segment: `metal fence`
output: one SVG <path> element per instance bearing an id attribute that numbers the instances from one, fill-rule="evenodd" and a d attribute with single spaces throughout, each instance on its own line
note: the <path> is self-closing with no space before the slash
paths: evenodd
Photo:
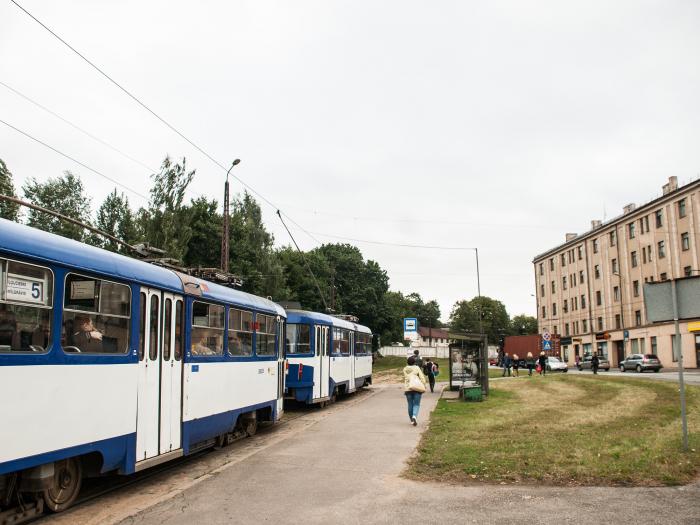
<path id="1" fill-rule="evenodd" d="M 426 346 L 413 346 L 409 347 L 399 346 L 388 346 L 379 348 L 379 353 L 384 356 L 394 356 L 407 357 L 413 354 L 415 350 L 418 350 L 421 357 L 425 357 L 448 358 L 450 354 L 447 346 L 434 347 Z"/>

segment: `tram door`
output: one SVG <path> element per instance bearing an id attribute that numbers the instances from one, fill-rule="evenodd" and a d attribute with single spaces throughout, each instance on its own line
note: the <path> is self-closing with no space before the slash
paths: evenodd
<path id="1" fill-rule="evenodd" d="M 278 358 L 277 363 L 277 370 L 278 374 L 277 379 L 277 417 L 280 419 L 283 413 L 284 393 L 284 387 L 286 375 L 285 340 L 285 321 L 278 316 L 277 329 L 277 354 Z"/>
<path id="2" fill-rule="evenodd" d="M 350 366 L 349 391 L 353 391 L 356 389 L 355 380 L 356 375 L 355 372 L 356 367 L 355 344 L 355 336 L 354 332 L 348 332 L 349 342 Z"/>
<path id="3" fill-rule="evenodd" d="M 163 454 L 181 448 L 182 378 L 183 331 L 184 321 L 184 303 L 181 297 L 163 293 L 162 321 L 162 349 L 160 357 L 160 438 L 159 453 Z"/>
<path id="4" fill-rule="evenodd" d="M 161 297 L 162 293 L 158 290 L 141 288 L 140 301 L 139 366 L 138 391 L 137 397 L 136 454 L 136 462 L 157 456 L 159 452 L 159 411 L 160 389 L 160 370 L 159 351 L 161 344 Z"/>
<path id="5" fill-rule="evenodd" d="M 316 351 L 316 355 L 319 363 L 318 384 L 318 389 L 314 386 L 315 393 L 318 392 L 318 396 L 314 395 L 314 397 L 324 398 L 329 396 L 330 365 L 329 352 L 329 342 L 330 328 L 327 326 L 318 326 L 317 324 L 315 333 Z M 314 375 L 316 382 L 316 372 Z"/>

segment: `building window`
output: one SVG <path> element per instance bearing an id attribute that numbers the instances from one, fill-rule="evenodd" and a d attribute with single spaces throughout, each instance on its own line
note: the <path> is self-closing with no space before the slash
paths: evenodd
<path id="1" fill-rule="evenodd" d="M 543 263 L 540 263 L 539 266 L 539 272 L 542 277 L 544 274 Z"/>
<path id="2" fill-rule="evenodd" d="M 665 258 L 665 240 L 664 242 L 663 240 L 658 242 L 658 256 L 660 259 Z"/>
<path id="3" fill-rule="evenodd" d="M 540 313 L 542 313 L 542 317 L 543 319 L 546 318 L 546 306 L 542 306 L 541 308 L 542 312 Z"/>
<path id="4" fill-rule="evenodd" d="M 550 264 L 550 271 L 554 271 L 554 258 L 550 258 L 549 262 Z"/>
<path id="5" fill-rule="evenodd" d="M 588 326 L 587 321 L 585 318 L 582 322 L 583 333 L 587 333 L 588 331 Z"/>
<path id="6" fill-rule="evenodd" d="M 558 325 L 554 325 L 554 332 L 552 333 L 557 334 L 558 334 Z"/>
<path id="7" fill-rule="evenodd" d="M 574 324 L 574 335 L 578 335 L 579 331 L 579 321 L 575 321 Z"/>
<path id="8" fill-rule="evenodd" d="M 632 251 L 631 254 L 631 266 L 633 267 L 637 267 L 638 265 L 638 260 L 637 253 L 636 251 Z"/>
<path id="9" fill-rule="evenodd" d="M 641 326 L 642 323 L 641 312 L 640 310 L 636 310 L 635 313 L 635 326 Z"/>
<path id="10" fill-rule="evenodd" d="M 570 334 L 569 323 L 565 323 L 565 336 L 569 336 Z"/>
<path id="11" fill-rule="evenodd" d="M 684 267 L 684 276 L 686 276 L 687 277 L 692 275 L 692 270 L 691 266 L 688 266 Z"/>
<path id="12" fill-rule="evenodd" d="M 584 309 L 586 308 L 586 300 L 585 295 L 581 295 L 581 308 Z"/>
<path id="13" fill-rule="evenodd" d="M 686 200 L 685 198 L 678 201 L 678 209 L 679 217 L 682 218 L 686 216 Z"/>
<path id="14" fill-rule="evenodd" d="M 562 279 L 563 290 L 566 290 L 567 288 L 567 278 L 565 275 Z"/>
<path id="15" fill-rule="evenodd" d="M 576 286 L 576 275 L 575 273 L 571 275 L 571 284 L 572 286 Z"/>
<path id="16" fill-rule="evenodd" d="M 615 327 L 616 329 L 620 329 L 621 327 L 621 315 L 619 314 L 615 314 Z"/>
<path id="17" fill-rule="evenodd" d="M 564 299 L 563 304 L 563 313 L 568 313 L 568 300 L 566 299 Z"/>
<path id="18" fill-rule="evenodd" d="M 660 274 L 660 280 L 662 281 L 666 281 L 667 279 L 667 274 L 664 272 Z"/>
<path id="19" fill-rule="evenodd" d="M 616 244 L 616 231 L 614 230 L 610 232 L 609 237 L 609 242 L 611 247 L 615 246 Z"/>
<path id="20" fill-rule="evenodd" d="M 631 352 L 632 354 L 636 354 L 639 353 L 639 340 L 636 338 L 632 339 L 631 340 Z"/>
<path id="21" fill-rule="evenodd" d="M 650 339 L 651 351 L 652 354 L 657 355 L 657 338 L 656 336 L 652 336 Z"/>
<path id="22" fill-rule="evenodd" d="M 613 258 L 611 262 L 612 262 L 612 272 L 614 273 L 618 273 L 618 263 L 616 258 Z"/>
<path id="23" fill-rule="evenodd" d="M 552 315 L 556 317 L 557 313 L 557 305 L 558 304 L 554 303 L 552 305 Z"/>
<path id="24" fill-rule="evenodd" d="M 578 299 L 577 297 L 573 297 L 573 304 L 572 306 L 573 310 L 578 310 Z"/>
<path id="25" fill-rule="evenodd" d="M 689 236 L 687 232 L 681 234 L 681 242 L 682 250 L 685 251 L 689 250 Z"/>
<path id="26" fill-rule="evenodd" d="M 581 270 L 579 273 L 579 282 L 580 284 L 584 284 L 584 272 Z"/>
<path id="27" fill-rule="evenodd" d="M 599 316 L 597 319 L 598 330 L 601 331 L 604 329 L 603 318 L 604 317 Z"/>
<path id="28" fill-rule="evenodd" d="M 552 293 L 556 293 L 556 285 L 555 281 L 551 281 L 551 291 Z"/>
<path id="29" fill-rule="evenodd" d="M 596 291 L 596 304 L 597 306 L 601 306 L 602 304 L 602 296 L 601 291 Z"/>
<path id="30" fill-rule="evenodd" d="M 646 247 L 642 247 L 642 255 L 643 264 L 646 264 L 647 262 L 647 251 Z"/>
<path id="31" fill-rule="evenodd" d="M 562 267 L 566 265 L 566 259 L 565 254 L 561 254 L 561 265 Z"/>
<path id="32" fill-rule="evenodd" d="M 593 254 L 598 253 L 599 249 L 599 241 L 598 239 L 594 239 L 592 242 Z"/>
<path id="33" fill-rule="evenodd" d="M 662 210 L 657 210 L 655 213 L 655 220 L 656 228 L 661 228 L 663 225 L 663 217 Z"/>
<path id="34" fill-rule="evenodd" d="M 633 222 L 631 223 L 629 223 L 628 226 L 629 238 L 631 239 L 635 238 L 635 223 Z"/>
<path id="35" fill-rule="evenodd" d="M 540 287 L 541 296 L 544 297 L 545 295 L 545 288 L 544 284 L 541 284 Z"/>
<path id="36" fill-rule="evenodd" d="M 583 247 L 582 246 L 578 246 L 577 250 L 578 254 L 578 260 L 582 260 L 583 251 Z"/>
<path id="37" fill-rule="evenodd" d="M 648 215 L 643 218 L 644 231 L 648 232 L 650 231 L 649 222 L 649 217 Z"/>
<path id="38" fill-rule="evenodd" d="M 634 280 L 633 283 L 633 293 L 634 297 L 639 297 L 639 290 L 640 290 L 639 286 L 639 282 L 638 280 Z"/>
<path id="39" fill-rule="evenodd" d="M 647 258 L 649 263 L 653 262 L 652 261 L 652 249 L 651 245 L 648 245 L 647 248 Z"/>
<path id="40" fill-rule="evenodd" d="M 616 302 L 620 300 L 620 290 L 618 286 L 614 286 L 613 290 L 614 300 Z"/>
<path id="41" fill-rule="evenodd" d="M 640 353 L 645 354 L 645 338 L 640 338 Z"/>
<path id="42" fill-rule="evenodd" d="M 599 265 L 595 265 L 594 268 L 594 273 L 595 279 L 599 279 L 600 277 L 600 267 Z"/>

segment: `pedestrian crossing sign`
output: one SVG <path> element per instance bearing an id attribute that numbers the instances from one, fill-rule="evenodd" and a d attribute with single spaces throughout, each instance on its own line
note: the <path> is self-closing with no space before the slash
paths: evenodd
<path id="1" fill-rule="evenodd" d="M 551 341 L 547 340 L 543 340 L 543 350 L 546 351 L 550 351 L 552 350 L 552 346 Z"/>

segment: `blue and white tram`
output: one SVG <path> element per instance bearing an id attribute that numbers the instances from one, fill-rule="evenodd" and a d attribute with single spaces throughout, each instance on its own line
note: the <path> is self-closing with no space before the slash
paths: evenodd
<path id="1" fill-rule="evenodd" d="M 18 224 L 0 219 L 0 400 L 0 516 L 14 494 L 34 495 L 37 513 L 44 505 L 55 512 L 65 509 L 76 499 L 82 477 L 112 471 L 129 474 L 238 435 L 254 433 L 259 420 L 275 421 L 281 416 L 284 391 L 284 358 L 281 345 L 284 338 L 285 310 L 271 301 Z"/>
<path id="2" fill-rule="evenodd" d="M 371 343 L 371 331 L 366 327 L 322 313 L 296 310 L 287 310 L 287 338 L 285 347 L 288 366 L 286 385 L 287 397 L 307 404 L 331 402 L 338 394 L 346 394 L 371 383 L 372 366 Z"/>

